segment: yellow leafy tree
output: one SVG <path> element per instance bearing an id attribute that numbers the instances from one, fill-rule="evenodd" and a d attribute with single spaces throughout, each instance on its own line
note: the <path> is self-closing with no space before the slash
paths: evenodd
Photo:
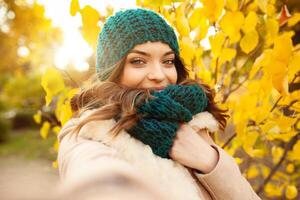
<path id="1" fill-rule="evenodd" d="M 299 198 L 297 189 L 300 185 L 300 126 L 299 122 L 300 104 L 300 45 L 294 44 L 292 40 L 295 34 L 293 28 L 300 22 L 300 13 L 295 12 L 290 14 L 285 3 L 274 0 L 246 0 L 242 1 L 234 0 L 152 0 L 136 0 L 137 6 L 154 10 L 164 16 L 176 30 L 179 38 L 180 54 L 186 66 L 190 71 L 189 76 L 194 79 L 201 79 L 215 89 L 220 106 L 229 109 L 230 118 L 225 133 L 216 134 L 216 142 L 235 158 L 239 164 L 243 174 L 250 182 L 258 194 L 265 199 L 280 198 L 295 199 Z M 45 102 L 50 102 L 54 97 L 59 99 L 56 102 L 56 116 L 62 125 L 71 115 L 67 102 L 74 91 L 60 83 L 56 81 L 55 85 L 51 85 L 52 76 L 55 72 L 47 71 L 42 81 L 47 94 Z M 97 34 L 100 29 L 96 25 L 100 21 L 104 22 L 107 17 L 113 13 L 111 7 L 106 17 L 101 15 L 89 5 L 81 9 L 78 0 L 72 0 L 70 7 L 70 14 L 75 15 L 78 11 L 82 17 L 83 26 L 82 33 L 87 42 L 93 46 L 96 44 Z M 49 125 L 45 124 L 42 128 L 41 134 L 45 135 Z"/>

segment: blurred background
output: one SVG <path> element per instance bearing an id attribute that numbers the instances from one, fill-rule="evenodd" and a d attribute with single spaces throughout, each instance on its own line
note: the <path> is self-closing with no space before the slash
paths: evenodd
<path id="1" fill-rule="evenodd" d="M 216 134 L 216 142 L 225 148 L 238 162 L 243 174 L 251 183 L 257 192 L 265 199 L 299 199 L 300 179 L 300 126 L 299 122 L 300 102 L 300 4 L 299 0 L 178 0 L 115 0 L 111 1 L 95 0 L 0 0 L 0 170 L 4 176 L 0 177 L 0 195 L 12 193 L 10 188 L 26 186 L 30 188 L 19 192 L 19 196 L 47 191 L 50 186 L 58 182 L 58 177 L 56 157 L 59 146 L 56 139 L 57 134 L 62 126 L 72 115 L 68 101 L 81 87 L 89 83 L 87 79 L 94 74 L 95 58 L 95 51 L 97 36 L 107 17 L 119 10 L 138 6 L 154 10 L 164 16 L 177 32 L 182 58 L 190 73 L 191 78 L 200 78 L 217 90 L 217 99 L 221 107 L 228 108 L 231 116 L 225 133 Z"/>
<path id="2" fill-rule="evenodd" d="M 32 196 L 33 193 L 39 194 L 48 190 L 58 181 L 58 173 L 55 164 L 57 150 L 55 146 L 56 138 L 55 132 L 41 134 L 41 125 L 33 117 L 39 110 L 43 110 L 42 120 L 48 119 L 53 124 L 59 123 L 55 116 L 51 106 L 45 106 L 45 93 L 41 84 L 41 77 L 48 68 L 57 68 L 69 86 L 74 87 L 74 79 L 79 86 L 82 80 L 86 79 L 93 70 L 94 60 L 94 51 L 93 46 L 89 45 L 82 35 L 82 23 L 80 14 L 71 17 L 70 10 L 71 0 L 53 0 L 49 1 L 43 0 L 39 1 L 29 0 L 0 0 L 0 50 L 1 54 L 0 65 L 0 170 L 2 174 L 0 181 L 0 196 L 10 195 L 20 197 Z M 105 8 L 113 6 L 116 11 L 122 8 L 135 6 L 135 1 L 82 1 L 82 6 L 91 5 L 101 13 L 107 12 Z M 97 24 L 93 24 L 95 31 L 99 31 Z M 19 188 L 18 193 L 16 196 L 15 188 Z"/>

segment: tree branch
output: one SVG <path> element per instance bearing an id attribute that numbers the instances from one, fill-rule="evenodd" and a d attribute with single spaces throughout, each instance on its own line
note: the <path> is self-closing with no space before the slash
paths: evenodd
<path id="1" fill-rule="evenodd" d="M 267 177 L 259 187 L 257 191 L 256 192 L 258 195 L 262 193 L 265 186 L 272 178 L 279 168 L 285 159 L 287 155 L 288 151 L 290 151 L 295 143 L 297 142 L 300 137 L 300 133 L 299 133 L 293 137 L 292 138 L 289 142 L 285 145 L 284 152 L 279 161 L 271 170 L 270 174 Z"/>
<path id="2" fill-rule="evenodd" d="M 218 72 L 218 65 L 220 56 L 219 56 L 216 61 L 215 76 L 215 84 L 217 84 Z M 228 39 L 227 35 L 222 45 L 221 49 L 224 49 L 226 42 L 227 44 Z"/>
<path id="3" fill-rule="evenodd" d="M 236 88 L 231 89 L 231 86 L 228 93 L 224 94 L 224 99 L 223 97 L 222 103 L 225 103 L 226 99 L 227 100 L 231 93 L 235 91 L 241 87 L 248 79 L 250 75 L 250 70 L 246 75 L 244 80 L 235 87 Z M 262 46 L 262 44 L 259 44 L 249 55 L 244 63 L 241 68 L 241 69 L 245 67 L 245 66 L 251 58 L 252 60 L 257 54 L 259 49 L 260 50 Z"/>

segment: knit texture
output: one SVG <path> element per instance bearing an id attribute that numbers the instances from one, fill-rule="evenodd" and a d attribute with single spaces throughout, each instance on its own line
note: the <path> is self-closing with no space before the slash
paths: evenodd
<path id="1" fill-rule="evenodd" d="M 169 45 L 172 50 L 174 50 L 175 54 L 179 55 L 179 48 L 176 35 L 172 27 L 158 14 L 150 10 L 140 8 L 121 10 L 113 16 L 109 17 L 103 27 L 98 37 L 96 61 L 96 71 L 100 79 L 103 80 L 107 79 L 113 70 L 116 63 L 132 49 L 138 44 L 142 44 L 148 41 L 160 41 Z"/>
<path id="2" fill-rule="evenodd" d="M 169 158 L 168 152 L 172 146 L 180 123 L 189 122 L 196 113 L 203 112 L 207 107 L 208 103 L 208 99 L 204 91 L 196 84 L 192 85 L 170 85 L 160 92 L 153 92 L 152 94 L 155 98 L 141 104 L 137 109 L 137 113 L 141 115 L 142 119 L 138 121 L 135 125 L 128 130 L 128 133 L 145 144 L 149 145 L 155 154 L 163 158 Z"/>

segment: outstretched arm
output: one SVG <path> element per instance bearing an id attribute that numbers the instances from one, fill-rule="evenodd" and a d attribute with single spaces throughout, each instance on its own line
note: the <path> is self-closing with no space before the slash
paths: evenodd
<path id="1" fill-rule="evenodd" d="M 61 183 L 60 187 L 61 193 L 61 199 L 128 199 L 165 199 L 159 189 L 141 178 L 133 166 L 121 159 L 116 150 L 99 142 L 86 139 L 79 136 L 76 139 L 73 131 L 77 124 L 78 119 L 74 118 L 69 121 L 62 129 L 58 136 L 60 144 L 58 155 L 58 160 L 59 172 L 61 179 Z"/>

